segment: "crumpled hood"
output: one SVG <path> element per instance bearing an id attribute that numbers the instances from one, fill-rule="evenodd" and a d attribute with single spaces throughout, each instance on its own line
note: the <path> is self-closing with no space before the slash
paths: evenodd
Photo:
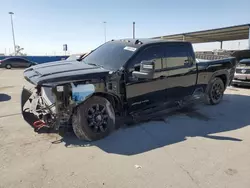
<path id="1" fill-rule="evenodd" d="M 86 64 L 82 62 L 74 61 L 59 61 L 57 62 L 45 63 L 30 67 L 24 71 L 24 75 L 25 79 L 32 83 L 36 85 L 41 85 L 51 83 L 58 83 L 76 81 L 80 80 L 98 78 L 102 78 L 106 76 L 109 72 L 109 70 L 104 69 L 100 67 Z"/>

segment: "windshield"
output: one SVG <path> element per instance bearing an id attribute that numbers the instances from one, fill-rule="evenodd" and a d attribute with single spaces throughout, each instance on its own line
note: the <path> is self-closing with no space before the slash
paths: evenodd
<path id="1" fill-rule="evenodd" d="M 87 63 L 88 64 L 95 64 L 98 66 L 104 67 L 104 68 L 112 70 L 117 70 L 124 65 L 135 52 L 136 48 L 133 47 L 128 44 L 114 41 L 112 41 L 104 44 L 96 49 L 94 51 L 84 58 L 83 62 Z"/>
<path id="2" fill-rule="evenodd" d="M 244 59 L 240 61 L 238 65 L 238 67 L 241 67 L 250 66 L 250 59 Z"/>

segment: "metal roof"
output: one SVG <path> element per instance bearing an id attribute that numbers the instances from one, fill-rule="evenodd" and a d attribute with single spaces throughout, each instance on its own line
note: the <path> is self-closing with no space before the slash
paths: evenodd
<path id="1" fill-rule="evenodd" d="M 192 43 L 198 43 L 213 42 L 217 42 L 234 40 L 249 39 L 249 32 L 250 24 L 243 24 L 245 25 L 240 25 L 227 27 L 214 29 L 200 31 L 185 33 L 170 35 L 163 36 L 153 37 L 153 39 L 158 39 L 173 40 L 177 40 L 184 41 L 182 40 L 188 41 Z"/>

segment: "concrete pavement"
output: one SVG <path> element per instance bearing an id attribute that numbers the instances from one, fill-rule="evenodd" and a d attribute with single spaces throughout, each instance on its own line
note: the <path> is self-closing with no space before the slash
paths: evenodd
<path id="1" fill-rule="evenodd" d="M 72 134 L 62 137 L 56 134 L 38 134 L 33 131 L 22 118 L 20 114 L 20 93 L 23 81 L 22 76 L 22 70 L 9 70 L 1 69 L 0 75 L 0 188 L 22 188 L 77 187 L 86 188 L 113 187 L 126 188 L 131 187 L 156 188 L 192 188 L 196 187 L 209 188 L 235 187 L 250 188 L 250 118 L 249 114 L 250 104 L 250 90 L 242 88 L 228 88 L 221 104 L 214 106 L 199 105 L 192 111 L 182 111 L 165 118 L 161 121 L 154 121 L 140 124 L 135 126 L 123 128 L 115 132 L 105 139 L 91 143 L 80 141 Z"/>

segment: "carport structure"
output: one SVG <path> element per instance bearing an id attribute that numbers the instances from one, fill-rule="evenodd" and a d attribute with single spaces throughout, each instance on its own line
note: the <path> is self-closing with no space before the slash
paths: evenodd
<path id="1" fill-rule="evenodd" d="M 216 42 L 220 42 L 220 49 L 224 48 L 223 47 L 223 41 L 227 41 L 238 40 L 248 39 L 248 47 L 250 50 L 250 24 L 245 24 L 243 25 L 239 25 L 221 28 L 206 30 L 193 32 L 177 34 L 163 36 L 153 37 L 153 39 L 162 39 L 171 40 L 184 41 L 188 41 L 192 43 L 197 43 Z"/>

